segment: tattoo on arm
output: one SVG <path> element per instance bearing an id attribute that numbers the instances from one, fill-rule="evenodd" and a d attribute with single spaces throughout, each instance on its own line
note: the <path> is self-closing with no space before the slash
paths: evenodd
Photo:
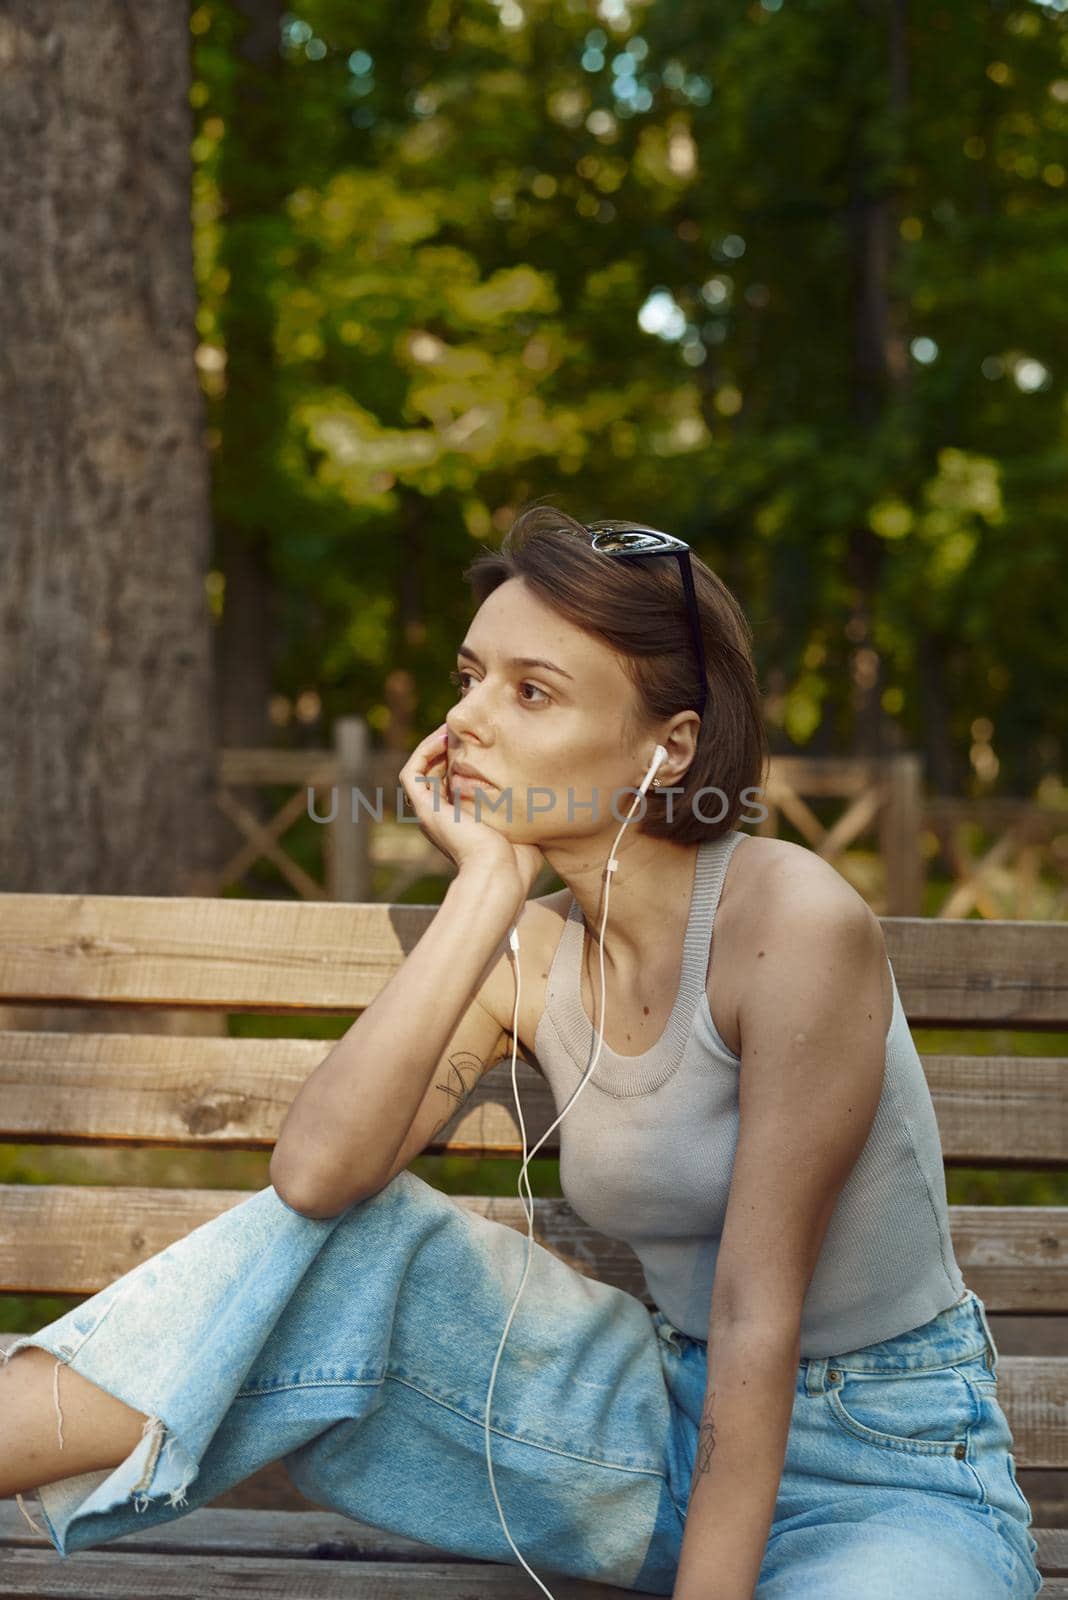
<path id="1" fill-rule="evenodd" d="M 715 1392 L 712 1390 L 707 1397 L 700 1427 L 694 1473 L 694 1483 L 702 1475 L 710 1470 L 712 1457 L 715 1447 L 715 1424 L 711 1412 Z"/>
<path id="2" fill-rule="evenodd" d="M 445 1096 L 449 1107 L 444 1117 L 431 1134 L 431 1141 L 451 1122 L 460 1108 L 470 1096 L 488 1065 L 471 1052 L 460 1052 L 450 1057 L 443 1082 L 438 1082 L 436 1088 Z"/>

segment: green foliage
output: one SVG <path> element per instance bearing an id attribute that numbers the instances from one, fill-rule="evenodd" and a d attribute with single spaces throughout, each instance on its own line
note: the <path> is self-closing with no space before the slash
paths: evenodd
<path id="1" fill-rule="evenodd" d="M 853 557 L 862 549 L 876 577 L 870 643 L 881 660 L 881 713 L 975 791 L 1027 792 L 1059 760 L 1065 712 L 1056 669 L 1064 599 L 1066 322 L 1059 312 L 1067 272 L 1065 14 L 1023 1 L 990 10 L 951 0 L 908 17 L 904 87 L 895 90 L 885 14 L 836 3 L 713 9 L 685 0 L 592 9 L 581 0 L 382 4 L 380 0 L 311 0 L 285 15 L 278 57 L 250 68 L 240 49 L 244 25 L 229 0 L 209 0 L 194 12 L 198 257 L 203 341 L 224 353 L 252 325 L 270 353 L 261 384 L 232 395 L 209 367 L 204 384 L 218 428 L 217 510 L 268 537 L 284 609 L 279 689 L 319 688 L 327 718 L 358 705 L 380 731 L 389 720 L 383 680 L 398 661 L 415 673 L 418 728 L 439 721 L 453 698 L 444 676 L 471 609 L 458 573 L 481 541 L 496 539 L 523 500 L 547 497 L 580 515 L 628 514 L 680 532 L 728 580 L 750 614 L 777 747 L 848 748 L 854 729 Z M 858 305 L 880 228 L 888 239 L 885 305 Z M 973 722 L 988 717 L 996 761 L 972 770 Z"/>

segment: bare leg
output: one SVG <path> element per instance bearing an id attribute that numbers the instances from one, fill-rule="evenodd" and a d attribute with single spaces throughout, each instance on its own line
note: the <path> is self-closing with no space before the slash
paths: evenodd
<path id="1" fill-rule="evenodd" d="M 0 1498 L 9 1498 L 63 1478 L 119 1465 L 141 1440 L 148 1418 L 62 1363 L 46 1351 L 30 1345 L 0 1366 Z"/>

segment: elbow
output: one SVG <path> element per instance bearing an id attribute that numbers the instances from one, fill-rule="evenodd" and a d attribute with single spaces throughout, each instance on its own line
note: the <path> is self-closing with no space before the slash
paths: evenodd
<path id="1" fill-rule="evenodd" d="M 801 1340 L 800 1319 L 789 1316 L 779 1317 L 769 1316 L 766 1311 L 758 1316 L 738 1317 L 718 1327 L 718 1342 L 721 1348 L 730 1342 L 749 1351 L 755 1361 L 767 1358 L 773 1361 L 784 1360 L 796 1366 L 800 1359 L 800 1346 Z M 716 1335 L 710 1333 L 710 1343 Z"/>
<path id="2" fill-rule="evenodd" d="M 310 1220 L 334 1220 L 359 1201 L 369 1196 L 363 1191 L 351 1196 L 342 1203 L 334 1203 L 328 1198 L 292 1174 L 283 1175 L 281 1165 L 272 1160 L 268 1174 L 270 1183 L 278 1198 L 288 1210 Z"/>
<path id="3" fill-rule="evenodd" d="M 735 1340 L 748 1344 L 754 1349 L 791 1350 L 800 1345 L 802 1313 L 802 1304 L 793 1301 L 777 1301 L 765 1292 L 755 1296 L 744 1291 L 731 1296 L 724 1285 L 722 1294 L 714 1297 L 708 1340 L 722 1343 Z"/>
<path id="4" fill-rule="evenodd" d="M 340 1212 L 324 1212 L 310 1208 L 305 1204 L 297 1202 L 281 1190 L 276 1184 L 272 1184 L 276 1196 L 287 1210 L 308 1220 L 332 1220 L 341 1214 Z"/>

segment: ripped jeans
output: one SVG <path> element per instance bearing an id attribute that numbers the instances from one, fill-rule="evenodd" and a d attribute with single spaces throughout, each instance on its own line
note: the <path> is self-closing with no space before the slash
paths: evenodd
<path id="1" fill-rule="evenodd" d="M 196 1510 L 276 1459 L 313 1503 L 439 1550 L 508 1565 L 519 1564 L 498 1516 L 485 1456 L 485 1402 L 496 1351 L 527 1260 L 527 1235 L 467 1209 L 405 1170 L 379 1192 L 329 1220 L 303 1217 L 269 1186 L 213 1218 L 6 1352 L 37 1346 L 56 1356 L 54 1395 L 62 1439 L 62 1371 L 68 1366 L 147 1416 L 141 1441 L 118 1466 L 57 1480 L 36 1490 L 51 1542 L 63 1557 Z M 1013 1475 L 1010 1430 L 996 1398 L 996 1352 L 980 1300 L 971 1292 L 919 1329 L 838 1357 L 801 1359 L 782 1481 L 756 1595 L 767 1600 L 1029 1600 L 1040 1588 L 1028 1506 Z M 489 1417 L 494 1481 L 511 1538 L 541 1579 L 559 1573 L 656 1595 L 671 1595 L 683 1536 L 707 1374 L 707 1348 L 627 1292 L 582 1275 L 537 1242 L 497 1371 Z"/>

